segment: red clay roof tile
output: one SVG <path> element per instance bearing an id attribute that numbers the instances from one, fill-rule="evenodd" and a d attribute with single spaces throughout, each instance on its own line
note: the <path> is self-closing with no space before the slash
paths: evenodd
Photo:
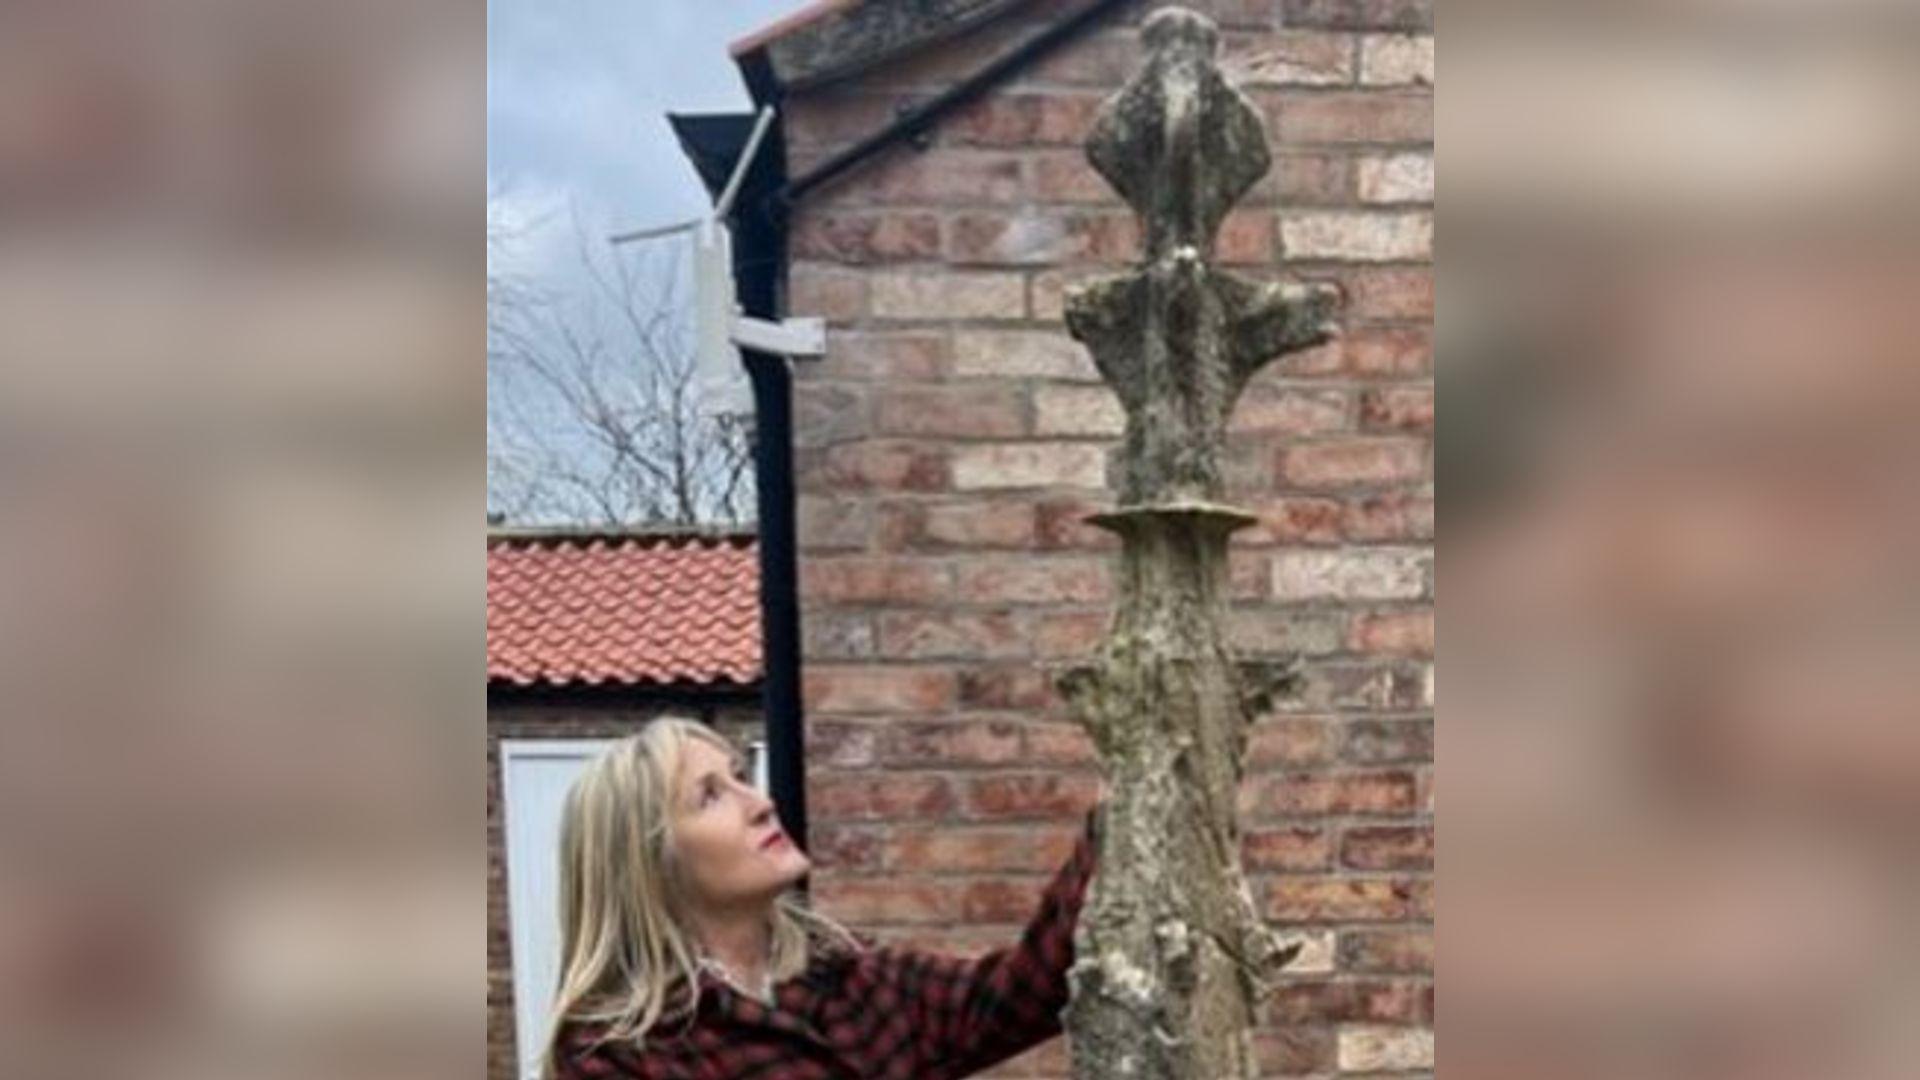
<path id="1" fill-rule="evenodd" d="M 487 681 L 521 685 L 750 684 L 760 680 L 762 669 L 757 550 L 751 538 L 636 536 L 489 538 L 487 568 Z"/>

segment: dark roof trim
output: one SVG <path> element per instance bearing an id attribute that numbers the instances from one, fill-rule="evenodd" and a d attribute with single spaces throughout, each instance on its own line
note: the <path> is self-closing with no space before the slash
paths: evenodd
<path id="1" fill-rule="evenodd" d="M 1085 7 L 1032 35 L 938 95 L 903 112 L 893 123 L 823 162 L 804 175 L 793 179 L 769 196 L 770 210 L 782 216 L 809 193 L 897 142 L 912 139 L 928 131 L 947 114 L 977 98 L 998 83 L 1057 48 L 1129 0 L 1091 0 Z"/>

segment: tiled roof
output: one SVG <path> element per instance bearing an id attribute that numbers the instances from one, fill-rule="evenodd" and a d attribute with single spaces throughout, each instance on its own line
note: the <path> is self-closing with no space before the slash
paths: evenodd
<path id="1" fill-rule="evenodd" d="M 750 684 L 760 679 L 762 667 L 757 550 L 751 537 L 703 537 L 619 534 L 602 536 L 490 536 L 487 565 L 487 663 L 489 683 L 531 685 Z"/>

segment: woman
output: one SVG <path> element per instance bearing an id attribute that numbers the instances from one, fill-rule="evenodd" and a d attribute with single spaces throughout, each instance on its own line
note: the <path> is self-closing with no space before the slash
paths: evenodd
<path id="1" fill-rule="evenodd" d="M 938 1080 L 970 1076 L 1060 1033 L 1075 920 L 1093 868 L 1097 808 L 1089 811 L 1074 852 L 1054 878 L 1019 942 L 975 960 L 877 945 L 810 911 L 792 887 L 807 874 L 811 862 L 783 832 L 768 800 L 749 784 L 743 758 L 722 735 L 692 720 L 664 716 L 602 754 L 577 780 L 567 798 L 561 837 L 561 978 L 543 1063 L 549 1080 L 622 1077 L 649 1080 L 721 1080 L 748 1075 L 774 1080 Z"/>

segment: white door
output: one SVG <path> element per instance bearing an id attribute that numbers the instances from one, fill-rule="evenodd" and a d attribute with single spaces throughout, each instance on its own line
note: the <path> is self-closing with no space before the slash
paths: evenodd
<path id="1" fill-rule="evenodd" d="M 539 1077 L 538 1056 L 558 978 L 559 948 L 557 863 L 560 819 L 567 791 L 583 767 L 613 740 L 503 740 L 500 747 L 511 953 L 517 1046 L 524 1078 Z"/>

